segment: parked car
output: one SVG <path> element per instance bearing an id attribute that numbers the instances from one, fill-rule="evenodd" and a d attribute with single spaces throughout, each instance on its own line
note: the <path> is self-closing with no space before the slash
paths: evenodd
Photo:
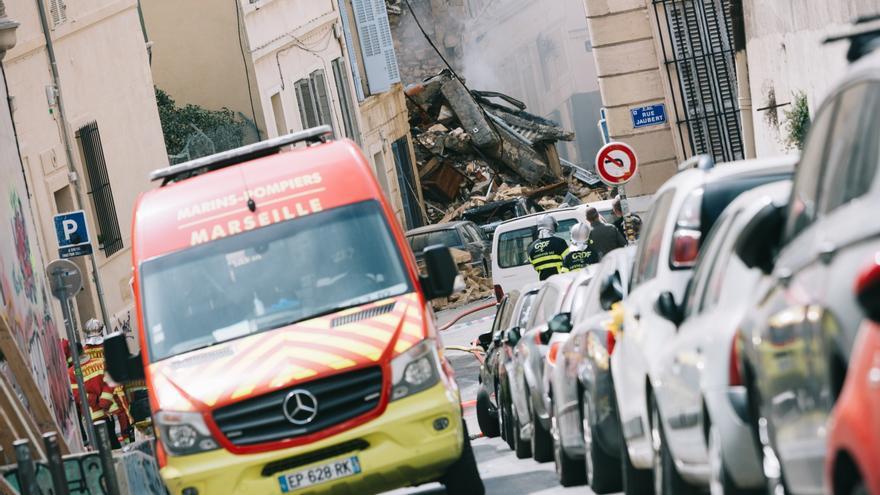
<path id="1" fill-rule="evenodd" d="M 764 234 L 758 226 L 784 208 L 790 196 L 791 180 L 766 185 L 743 193 L 724 210 L 705 240 L 683 304 L 677 304 L 669 292 L 662 293 L 659 302 L 661 313 L 678 328 L 671 338 L 659 351 L 653 382 L 651 427 L 656 434 L 654 467 L 677 466 L 681 472 L 704 473 L 708 482 L 705 486 L 713 494 L 746 494 L 764 487 L 763 473 L 749 428 L 746 411 L 746 393 L 736 357 L 735 339 L 740 324 L 752 307 L 754 288 L 765 282 L 763 273 L 758 268 L 748 268 L 735 252 L 735 245 L 759 242 L 754 236 Z M 666 482 L 667 473 L 660 470 L 654 472 L 655 481 Z"/>
<path id="2" fill-rule="evenodd" d="M 485 356 L 480 368 L 479 381 L 476 408 L 478 423 L 484 436 L 491 438 L 499 436 L 503 432 L 501 419 L 498 414 L 498 392 L 499 387 L 498 372 L 500 356 L 502 349 L 502 335 L 504 330 L 508 329 L 515 316 L 515 309 L 520 298 L 519 291 L 512 291 L 504 296 L 498 304 L 494 320 L 490 331 L 480 335 L 478 339 L 479 344 L 485 351 Z"/>
<path id="3" fill-rule="evenodd" d="M 828 451 L 826 457 L 826 493 L 833 495 L 862 495 L 880 493 L 880 420 L 880 329 L 880 251 L 859 278 L 856 287 L 856 296 L 867 316 L 855 344 L 844 388 L 829 421 L 828 436 Z"/>
<path id="4" fill-rule="evenodd" d="M 586 222 L 585 212 L 588 207 L 595 207 L 608 222 L 612 222 L 612 201 L 600 201 L 568 208 L 559 208 L 540 213 L 528 215 L 504 222 L 497 227 L 492 242 L 492 277 L 496 295 L 499 299 L 506 292 L 519 289 L 539 280 L 537 273 L 528 261 L 528 247 L 537 237 L 537 220 L 545 213 L 553 216 L 558 222 L 557 236 L 570 242 L 570 228 L 579 221 Z"/>
<path id="5" fill-rule="evenodd" d="M 763 237 L 764 242 L 744 247 L 747 265 L 759 267 L 770 275 L 771 284 L 757 296 L 757 304 L 742 331 L 742 361 L 751 421 L 771 488 L 784 486 L 789 494 L 820 493 L 824 490 L 827 421 L 848 374 L 851 352 L 865 313 L 852 293 L 853 284 L 864 267 L 880 250 L 880 176 L 877 172 L 880 159 L 876 131 L 880 116 L 880 51 L 874 51 L 855 63 L 842 82 L 836 86 L 815 113 L 798 168 L 789 207 L 779 215 L 775 228 Z"/>
<path id="6" fill-rule="evenodd" d="M 522 430 L 516 426 L 519 422 L 512 400 L 514 389 L 521 391 L 524 387 L 523 382 L 523 377 L 514 373 L 514 349 L 521 336 L 521 328 L 525 328 L 528 323 L 538 293 L 543 283 L 539 282 L 525 287 L 520 293 L 520 297 L 513 309 L 513 316 L 507 329 L 501 331 L 501 346 L 497 362 L 497 372 L 498 388 L 495 393 L 498 398 L 499 418 L 501 433 L 511 449 L 515 450 L 517 458 L 526 458 L 531 456 L 530 436 L 523 436 Z"/>
<path id="7" fill-rule="evenodd" d="M 533 459 L 539 462 L 547 462 L 552 460 L 552 438 L 550 434 L 551 421 L 545 398 L 543 374 L 552 333 L 549 329 L 549 323 L 557 314 L 569 311 L 571 306 L 570 289 L 573 283 L 582 276 L 581 271 L 555 275 L 547 279 L 538 294 L 526 328 L 515 347 L 513 372 L 516 376 L 512 383 L 522 386 L 513 388 L 511 397 L 518 421 L 516 427 L 530 440 Z"/>
<path id="8" fill-rule="evenodd" d="M 657 310 L 660 294 L 670 295 L 676 301 L 681 301 L 700 251 L 701 243 L 725 207 L 742 192 L 761 185 L 790 177 L 795 160 L 791 157 L 735 162 L 715 166 L 710 157 L 704 155 L 695 157 L 683 163 L 679 173 L 666 182 L 658 191 L 649 217 L 643 229 L 635 259 L 630 293 L 624 304 L 624 323 L 611 358 L 611 368 L 624 442 L 622 446 L 623 486 L 626 494 L 645 493 L 652 489 L 652 470 L 663 473 L 661 493 L 687 493 L 694 484 L 705 484 L 708 472 L 686 470 L 687 466 L 655 466 L 655 447 L 659 447 L 659 441 L 652 441 L 652 425 L 649 413 L 656 405 L 651 389 L 657 381 L 659 351 L 670 341 L 675 332 L 675 326 Z"/>
<path id="9" fill-rule="evenodd" d="M 498 225 L 504 221 L 535 213 L 543 212 L 544 208 L 531 199 L 522 197 L 506 200 L 489 202 L 484 205 L 468 209 L 463 212 L 460 218 L 463 220 L 471 221 L 478 225 L 487 236 L 491 239 Z"/>
<path id="10" fill-rule="evenodd" d="M 561 484 L 581 473 L 593 492 L 600 494 L 620 491 L 621 484 L 619 462 L 619 430 L 613 402 L 613 388 L 608 361 L 614 345 L 614 332 L 610 332 L 612 304 L 617 303 L 626 296 L 635 250 L 635 245 L 609 252 L 596 267 L 590 284 L 575 289 L 571 318 L 572 329 L 569 337 L 560 347 L 552 376 L 554 458 Z"/>
<path id="11" fill-rule="evenodd" d="M 420 267 L 423 263 L 423 252 L 426 247 L 434 245 L 440 245 L 468 252 L 471 256 L 471 265 L 480 270 L 488 278 L 491 268 L 491 241 L 472 221 L 459 221 L 447 223 L 435 224 L 407 231 L 406 236 Z"/>

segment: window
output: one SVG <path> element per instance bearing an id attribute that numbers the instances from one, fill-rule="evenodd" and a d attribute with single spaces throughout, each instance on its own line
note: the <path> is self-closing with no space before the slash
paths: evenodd
<path id="1" fill-rule="evenodd" d="M 552 285 L 544 285 L 537 302 L 537 306 L 529 323 L 529 329 L 545 323 L 554 315 L 557 304 L 557 300 L 559 296 L 559 291 Z"/>
<path id="2" fill-rule="evenodd" d="M 414 235 L 409 237 L 409 241 L 412 249 L 415 253 L 421 253 L 426 247 L 434 245 L 443 245 L 451 248 L 464 246 L 457 230 L 453 229 L 445 229 Z"/>
<path id="3" fill-rule="evenodd" d="M 821 109 L 810 131 L 800 160 L 797 167 L 785 233 L 785 238 L 790 240 L 812 223 L 815 219 L 819 194 L 819 187 L 825 162 L 827 142 L 830 128 L 834 118 L 836 99 Z"/>
<path id="4" fill-rule="evenodd" d="M 82 155 L 82 159 L 88 180 L 89 189 L 88 194 L 91 198 L 98 229 L 98 241 L 99 247 L 108 257 L 122 249 L 123 245 L 119 224 L 98 127 L 95 121 L 77 130 L 76 135 Z"/>
<path id="5" fill-rule="evenodd" d="M 406 225 L 409 229 L 418 227 L 424 225 L 421 207 L 419 201 L 410 152 L 408 136 L 404 135 L 393 142 L 391 146 L 395 164 L 398 183 Z"/>
<path id="6" fill-rule="evenodd" d="M 348 72 L 343 58 L 338 58 L 332 61 L 332 66 L 337 92 L 340 102 L 342 113 L 345 136 L 356 141 L 360 144 L 360 135 L 356 115 L 355 107 L 351 96 Z"/>
<path id="7" fill-rule="evenodd" d="M 66 12 L 66 5 L 63 0 L 49 0 L 49 8 L 50 16 L 52 20 L 53 26 L 57 26 L 67 21 Z"/>
<path id="8" fill-rule="evenodd" d="M 277 136 L 281 136 L 288 133 L 288 131 L 281 98 L 281 93 L 276 93 L 271 98 L 271 103 L 274 117 Z"/>
<path id="9" fill-rule="evenodd" d="M 668 216 L 675 194 L 675 190 L 670 190 L 657 199 L 651 209 L 652 213 L 647 222 L 636 256 L 636 265 L 633 271 L 633 279 L 632 286 L 634 287 L 645 281 L 652 279 L 656 274 L 659 263 L 659 257 Z"/>
<path id="10" fill-rule="evenodd" d="M 531 292 L 523 296 L 523 301 L 518 320 L 517 321 L 517 326 L 521 328 L 523 331 L 527 330 L 526 327 L 531 314 L 537 293 L 535 292 Z"/>
<path id="11" fill-rule="evenodd" d="M 528 227 L 501 233 L 499 237 L 498 250 L 498 260 L 500 268 L 511 268 L 524 265 L 528 263 L 528 249 L 531 243 L 536 239 L 537 231 L 536 227 Z M 556 235 L 567 242 L 570 242 L 570 229 L 578 221 L 575 219 L 560 220 Z"/>
<path id="12" fill-rule="evenodd" d="M 332 125 L 332 116 L 329 98 L 324 74 L 324 70 L 316 70 L 310 74 L 309 79 L 301 79 L 294 84 L 295 90 L 300 112 L 303 128 L 310 128 L 322 125 Z"/>
<path id="13" fill-rule="evenodd" d="M 730 244 L 734 237 L 732 228 L 742 211 L 738 210 L 734 212 L 723 214 L 709 235 L 704 244 L 708 249 L 704 249 L 697 264 L 699 273 L 694 278 L 694 291 L 689 296 L 699 296 L 699 300 L 690 301 L 690 299 L 697 299 L 697 297 L 688 297 L 688 314 L 691 314 L 691 310 L 702 311 L 712 306 L 717 302 L 720 295 L 726 267 L 732 251 Z M 710 262 L 702 260 L 712 260 Z"/>
<path id="14" fill-rule="evenodd" d="M 846 203 L 867 193 L 871 186 L 878 166 L 878 141 L 876 137 L 878 107 L 880 103 L 880 83 L 863 83 L 849 89 L 844 92 L 840 99 L 836 120 L 829 139 L 829 155 L 825 161 L 830 173 L 824 174 L 823 196 L 820 200 L 822 213 L 827 213 Z"/>
<path id="15" fill-rule="evenodd" d="M 214 344 L 280 328 L 305 320 L 407 293 L 411 287 L 401 258 L 378 202 L 366 201 L 332 209 L 238 234 L 144 262 L 140 271 L 147 344 L 152 362 Z"/>
<path id="16" fill-rule="evenodd" d="M 481 230 L 477 228 L 472 224 L 465 224 L 463 227 L 464 230 L 469 243 L 482 243 L 485 239 L 485 238 Z"/>

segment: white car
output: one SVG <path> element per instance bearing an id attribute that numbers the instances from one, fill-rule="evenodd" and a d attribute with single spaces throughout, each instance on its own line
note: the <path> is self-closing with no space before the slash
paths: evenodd
<path id="1" fill-rule="evenodd" d="M 658 373 L 652 391 L 656 406 L 651 424 L 657 432 L 660 445 L 654 452 L 662 457 L 655 460 L 655 465 L 673 464 L 687 467 L 682 470 L 709 472 L 711 495 L 746 493 L 764 488 L 763 472 L 748 422 L 747 395 L 734 350 L 737 329 L 751 308 L 756 288 L 766 281 L 760 269 L 747 267 L 735 251 L 737 244 L 755 242 L 755 225 L 788 203 L 791 189 L 791 181 L 780 181 L 745 192 L 727 207 L 706 239 L 683 307 L 666 303 L 667 317 L 675 323 L 682 319 L 677 332 L 662 350 L 658 359 Z"/>
<path id="2" fill-rule="evenodd" d="M 543 215 L 548 214 L 554 217 L 558 223 L 557 236 L 570 243 L 570 228 L 578 222 L 586 222 L 585 213 L 587 208 L 594 206 L 609 224 L 612 220 L 612 200 L 607 200 L 565 208 L 560 208 L 516 218 L 502 223 L 495 230 L 492 247 L 492 276 L 496 296 L 499 300 L 504 293 L 514 290 L 520 290 L 525 286 L 539 281 L 538 275 L 528 260 L 528 248 L 537 237 L 537 221 Z"/>
<path id="3" fill-rule="evenodd" d="M 725 207 L 742 192 L 764 184 L 789 178 L 792 174 L 795 158 L 781 158 L 735 162 L 716 166 L 708 156 L 697 156 L 683 163 L 678 174 L 666 182 L 656 193 L 650 216 L 643 226 L 634 265 L 629 296 L 624 302 L 624 324 L 613 354 L 611 367 L 624 443 L 621 454 L 625 494 L 650 493 L 653 487 L 651 471 L 655 466 L 654 448 L 657 441 L 652 442 L 649 406 L 653 400 L 652 389 L 657 379 L 661 352 L 675 334 L 675 326 L 657 310 L 659 296 L 666 292 L 676 301 L 682 300 L 699 253 L 701 242 Z M 657 486 L 657 495 L 686 493 L 695 484 L 705 484 L 708 480 L 708 469 L 682 466 L 665 466 L 664 486 Z"/>

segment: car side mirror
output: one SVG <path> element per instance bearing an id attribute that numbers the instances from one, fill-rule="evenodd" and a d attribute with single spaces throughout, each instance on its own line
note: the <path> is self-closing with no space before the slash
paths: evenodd
<path id="1" fill-rule="evenodd" d="M 857 300 L 867 317 L 876 322 L 880 323 L 880 253 L 878 253 L 872 261 L 870 265 L 859 274 L 856 282 L 855 291 Z"/>
<path id="2" fill-rule="evenodd" d="M 450 296 L 455 292 L 458 273 L 457 267 L 448 248 L 442 245 L 433 245 L 425 248 L 423 252 L 423 258 L 427 274 L 421 277 L 421 283 L 426 299 L 430 300 Z"/>
<path id="3" fill-rule="evenodd" d="M 601 307 L 606 311 L 610 311 L 613 305 L 614 304 L 620 302 L 623 298 L 623 294 L 622 285 L 618 273 L 608 275 L 608 277 L 601 281 L 600 294 L 599 293 Z"/>
<path id="4" fill-rule="evenodd" d="M 674 297 L 671 292 L 665 291 L 658 297 L 655 307 L 656 312 L 663 317 L 673 323 L 676 327 L 680 325 L 683 319 L 682 311 L 675 301 Z"/>
<path id="5" fill-rule="evenodd" d="M 115 382 L 123 383 L 144 379 L 145 375 L 141 354 L 132 355 L 129 350 L 124 334 L 120 332 L 116 332 L 106 336 L 103 342 L 105 360 L 107 371 Z"/>
<path id="6" fill-rule="evenodd" d="M 519 327 L 515 327 L 508 329 L 503 340 L 506 344 L 512 347 L 517 345 L 521 338 L 521 331 Z"/>
<path id="7" fill-rule="evenodd" d="M 785 222 L 784 208 L 771 203 L 764 206 L 744 229 L 737 240 L 734 250 L 747 267 L 760 269 L 764 274 L 769 274 L 773 271 L 776 254 L 780 246 Z"/>
<path id="8" fill-rule="evenodd" d="M 492 333 L 491 331 L 479 335 L 477 339 L 479 345 L 484 351 L 488 349 L 489 345 L 493 342 Z"/>
<path id="9" fill-rule="evenodd" d="M 570 333 L 572 329 L 571 313 L 557 313 L 548 323 L 548 329 L 553 333 Z"/>

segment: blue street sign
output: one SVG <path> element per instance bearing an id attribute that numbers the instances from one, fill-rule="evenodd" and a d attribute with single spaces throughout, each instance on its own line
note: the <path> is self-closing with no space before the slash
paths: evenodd
<path id="1" fill-rule="evenodd" d="M 89 237 L 85 214 L 83 210 L 59 214 L 54 217 L 54 222 L 59 250 L 59 255 L 62 259 L 92 254 L 93 250 Z"/>
<path id="2" fill-rule="evenodd" d="M 656 105 L 651 105 L 630 109 L 633 125 L 634 128 L 638 128 L 656 125 L 661 125 L 666 123 L 667 119 L 666 120 L 665 106 L 662 104 L 654 104 Z"/>
<path id="3" fill-rule="evenodd" d="M 600 131 L 601 136 L 603 140 L 603 145 L 607 145 L 610 141 L 610 137 L 607 122 L 606 114 L 606 110 L 604 107 L 600 109 L 600 118 L 598 122 L 598 126 Z"/>

